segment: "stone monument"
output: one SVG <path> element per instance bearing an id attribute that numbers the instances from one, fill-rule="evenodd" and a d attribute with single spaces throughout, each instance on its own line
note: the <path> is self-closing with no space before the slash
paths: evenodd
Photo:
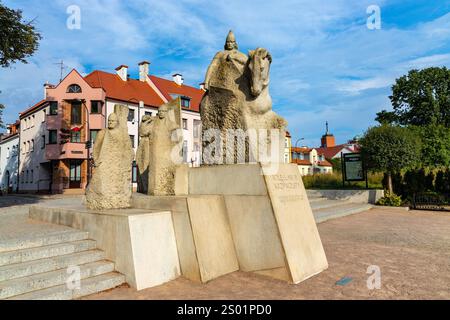
<path id="1" fill-rule="evenodd" d="M 241 158 L 240 150 L 233 154 L 235 162 L 228 165 L 209 165 L 194 169 L 182 164 L 181 99 L 176 99 L 160 107 L 157 117 L 144 117 L 140 127 L 140 143 L 137 156 L 142 189 L 147 189 L 147 195 L 135 193 L 131 198 L 132 209 L 94 212 L 79 206 L 48 207 L 37 206 L 30 209 L 30 217 L 48 222 L 54 222 L 88 231 L 105 252 L 108 259 L 116 262 L 116 269 L 124 274 L 128 283 L 138 290 L 160 285 L 181 275 L 188 279 L 204 283 L 238 270 L 256 273 L 297 284 L 327 269 L 328 264 L 314 217 L 300 173 L 296 164 L 277 163 L 275 172 L 270 162 L 236 164 Z M 272 58 L 267 50 L 259 48 L 246 55 L 238 51 L 234 35 L 230 31 L 224 50 L 216 55 L 207 72 L 205 84 L 207 91 L 201 105 L 201 112 L 204 134 L 211 128 L 219 132 L 218 139 L 228 145 L 228 130 L 274 130 L 280 132 L 280 148 L 284 147 L 286 121 L 273 112 L 269 89 L 269 71 Z M 108 122 L 108 127 L 99 134 L 94 148 L 95 173 L 87 192 L 88 209 L 126 208 L 130 206 L 132 149 L 127 130 L 128 107 L 117 105 Z M 253 149 L 244 149 L 248 160 Z M 239 143 L 252 144 L 250 139 Z"/>
<path id="2" fill-rule="evenodd" d="M 269 91 L 269 76 L 272 57 L 266 49 L 260 48 L 250 51 L 248 56 L 238 51 L 238 47 L 234 34 L 230 31 L 227 38 L 224 50 L 216 54 L 207 71 L 205 79 L 205 87 L 207 91 L 201 103 L 201 113 L 203 134 L 212 128 L 220 130 L 225 153 L 227 148 L 234 148 L 235 141 L 226 136 L 228 130 L 242 130 L 247 133 L 251 129 L 257 129 L 270 130 L 275 129 L 280 131 L 280 142 L 284 141 L 287 122 L 282 118 L 272 111 L 272 101 Z M 238 142 L 234 160 L 242 159 L 242 141 Z M 249 162 L 249 147 L 247 141 L 245 160 Z M 205 152 L 212 141 L 204 141 L 203 146 Z M 281 158 L 283 143 L 278 150 Z"/>
<path id="3" fill-rule="evenodd" d="M 116 104 L 113 112 L 108 119 L 108 128 L 100 131 L 95 142 L 93 151 L 94 169 L 93 176 L 86 191 L 86 199 L 87 207 L 92 210 L 101 210 L 126 208 L 130 207 L 131 195 L 131 173 L 132 163 L 134 159 L 134 153 L 128 133 L 127 123 L 128 107 Z"/>
<path id="4" fill-rule="evenodd" d="M 145 194 L 149 193 L 148 192 L 149 172 L 149 167 L 151 143 L 151 134 L 154 117 L 148 115 L 144 115 L 141 123 L 139 128 L 139 132 L 140 140 L 138 149 L 136 155 L 136 161 L 138 168 L 138 192 Z"/>
<path id="5" fill-rule="evenodd" d="M 140 147 L 141 150 L 148 148 L 148 162 L 139 160 L 143 164 L 145 173 L 145 166 L 147 166 L 149 175 L 148 186 L 148 194 L 155 196 L 163 196 L 174 195 L 175 174 L 177 166 L 182 163 L 182 158 L 180 154 L 181 150 L 182 135 L 181 128 L 181 101 L 179 98 L 159 107 L 158 116 L 149 124 L 147 124 L 144 133 L 151 137 L 147 140 L 141 140 L 141 144 L 148 144 L 148 147 L 144 146 Z"/>

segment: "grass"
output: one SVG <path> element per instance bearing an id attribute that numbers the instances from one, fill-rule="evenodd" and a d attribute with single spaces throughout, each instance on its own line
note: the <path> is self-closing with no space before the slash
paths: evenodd
<path id="1" fill-rule="evenodd" d="M 366 185 L 365 181 L 361 182 L 354 182 L 346 183 L 345 187 L 343 187 L 342 176 L 340 172 L 335 172 L 331 174 L 317 174 L 303 177 L 303 181 L 306 189 L 366 189 Z M 383 173 L 369 173 L 368 175 L 369 189 L 383 189 L 382 183 L 383 177 Z"/>

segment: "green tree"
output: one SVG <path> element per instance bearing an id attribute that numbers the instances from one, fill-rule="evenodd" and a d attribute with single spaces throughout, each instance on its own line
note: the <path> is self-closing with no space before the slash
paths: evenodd
<path id="1" fill-rule="evenodd" d="M 413 131 L 403 127 L 387 125 L 386 124 L 377 127 L 373 127 L 368 130 L 360 141 L 361 151 L 367 165 L 370 169 L 384 171 L 387 175 L 387 184 L 389 192 L 393 193 L 392 175 L 415 164 L 419 158 L 420 152 L 420 141 Z"/>
<path id="2" fill-rule="evenodd" d="M 41 35 L 36 30 L 32 22 L 22 22 L 22 11 L 9 9 L 0 2 L 0 67 L 9 67 L 11 63 L 20 62 L 27 63 L 26 58 L 30 57 L 38 48 Z"/>
<path id="3" fill-rule="evenodd" d="M 442 68 L 432 67 L 421 70 L 411 70 L 408 74 L 397 79 L 392 88 L 392 94 L 390 98 L 393 108 L 392 113 L 384 110 L 377 114 L 376 120 L 381 123 L 423 126 L 441 124 L 450 128 L 450 71 L 445 67 Z"/>
<path id="4" fill-rule="evenodd" d="M 421 140 L 421 165 L 425 167 L 432 168 L 446 167 L 450 166 L 450 129 L 442 125 L 429 125 L 425 126 L 410 126 L 411 130 L 415 131 Z"/>

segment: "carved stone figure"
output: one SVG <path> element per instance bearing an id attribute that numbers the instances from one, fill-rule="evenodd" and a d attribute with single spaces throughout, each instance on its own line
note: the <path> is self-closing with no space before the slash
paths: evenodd
<path id="1" fill-rule="evenodd" d="M 146 194 L 148 193 L 149 171 L 149 167 L 151 144 L 152 139 L 151 134 L 154 117 L 148 115 L 144 115 L 141 122 L 139 132 L 140 137 L 140 141 L 138 149 L 136 155 L 136 161 L 138 168 L 139 172 L 138 183 L 138 191 L 141 193 Z"/>
<path id="2" fill-rule="evenodd" d="M 282 118 L 272 111 L 272 100 L 269 93 L 270 69 L 272 58 L 270 54 L 266 49 L 260 48 L 250 51 L 248 56 L 238 51 L 234 35 L 230 30 L 225 46 L 225 50 L 217 53 L 207 71 L 205 82 L 206 93 L 203 98 L 201 105 L 201 113 L 203 134 L 210 129 L 219 129 L 224 147 L 223 152 L 225 158 L 227 147 L 234 147 L 235 141 L 227 141 L 227 129 L 242 129 L 245 133 L 250 129 L 280 129 L 280 145 L 279 149 L 280 161 L 283 148 L 282 142 L 284 139 L 287 122 Z M 237 153 L 243 148 L 236 147 L 234 157 L 235 162 L 243 157 Z M 249 149 L 247 140 L 245 150 L 245 160 L 249 161 Z M 203 141 L 203 151 L 208 150 L 208 145 L 214 141 Z"/>
<path id="3" fill-rule="evenodd" d="M 157 116 L 148 127 L 150 137 L 149 158 L 149 171 L 148 194 L 158 196 L 174 195 L 175 172 L 177 165 L 181 164 L 182 158 L 180 154 L 182 138 L 181 125 L 181 100 L 178 98 L 160 107 Z"/>
<path id="4" fill-rule="evenodd" d="M 95 142 L 93 151 L 94 169 L 93 176 L 86 192 L 86 200 L 88 208 L 94 210 L 117 209 L 130 207 L 131 203 L 131 170 L 134 157 L 134 153 L 128 133 L 127 123 L 128 107 L 121 105 L 115 105 L 114 112 L 108 117 L 108 128 L 100 131 Z"/>

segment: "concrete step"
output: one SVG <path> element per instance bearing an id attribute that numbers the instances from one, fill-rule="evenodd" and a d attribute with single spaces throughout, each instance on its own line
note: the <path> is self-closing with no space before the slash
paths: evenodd
<path id="1" fill-rule="evenodd" d="M 314 197 L 312 198 L 308 198 L 309 202 L 311 203 L 323 201 L 328 199 L 324 197 Z"/>
<path id="2" fill-rule="evenodd" d="M 328 208 L 349 204 L 350 202 L 342 200 L 335 200 L 321 199 L 321 200 L 310 202 L 311 206 L 313 210 L 318 210 Z"/>
<path id="3" fill-rule="evenodd" d="M 33 276 L 26 277 L 0 282 L 0 299 L 4 299 L 44 289 L 66 284 L 67 280 L 73 275 L 68 273 L 66 268 L 65 268 L 54 271 L 32 275 Z M 80 279 L 84 279 L 112 272 L 114 271 L 114 263 L 109 261 L 104 260 L 81 265 L 80 266 Z"/>
<path id="4" fill-rule="evenodd" d="M 89 295 L 97 293 L 117 287 L 125 283 L 125 276 L 115 272 L 112 272 L 82 280 L 81 281 L 79 289 L 69 289 L 66 284 L 61 285 L 28 293 L 10 298 L 12 300 L 64 300 L 77 299 Z"/>
<path id="5" fill-rule="evenodd" d="M 13 279 L 30 276 L 36 274 L 53 271 L 71 266 L 77 266 L 88 263 L 103 260 L 105 256 L 104 252 L 97 250 L 87 251 L 43 259 L 26 262 L 17 264 L 13 264 L 0 267 L 0 281 L 12 280 Z"/>
<path id="6" fill-rule="evenodd" d="M 314 216 L 317 224 L 318 223 L 324 222 L 328 220 L 346 216 L 363 212 L 371 209 L 374 206 L 370 204 L 347 203 L 347 204 L 331 207 L 320 209 L 313 210 Z"/>
<path id="7" fill-rule="evenodd" d="M 80 252 L 95 249 L 96 247 L 96 242 L 93 240 L 82 240 L 78 241 L 63 243 L 52 245 L 19 250 L 4 252 L 0 253 L 0 266 L 12 264 L 16 264 L 35 260 L 48 258 Z"/>
<path id="8" fill-rule="evenodd" d="M 39 247 L 68 242 L 70 242 L 88 239 L 88 233 L 86 232 L 74 230 L 66 230 L 50 233 L 44 236 L 43 235 L 26 237 L 22 237 L 3 240 L 0 243 L 0 253 L 10 251 L 20 250 Z"/>

